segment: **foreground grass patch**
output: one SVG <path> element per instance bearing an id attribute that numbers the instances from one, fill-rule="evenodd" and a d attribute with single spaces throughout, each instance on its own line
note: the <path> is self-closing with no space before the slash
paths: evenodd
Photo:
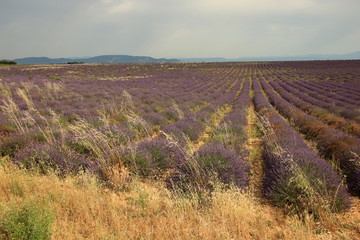
<path id="1" fill-rule="evenodd" d="M 150 180 L 143 182 L 134 177 L 125 190 L 121 191 L 113 191 L 101 186 L 94 177 L 87 175 L 81 175 L 62 179 L 54 175 L 40 175 L 19 169 L 3 159 L 0 165 L 0 209 L 8 209 L 1 212 L 1 232 L 10 236 L 9 232 L 19 233 L 25 229 L 38 229 L 45 235 L 37 235 L 44 237 L 23 239 L 56 239 L 192 239 L 274 239 L 278 238 L 291 239 L 314 239 L 327 236 L 327 234 L 315 228 L 315 224 L 310 220 L 304 223 L 293 217 L 284 216 L 280 211 L 260 203 L 252 194 L 244 192 L 235 187 L 225 188 L 218 183 L 211 195 L 205 196 L 207 201 L 199 201 L 198 196 L 168 191 L 162 182 Z"/>
<path id="2" fill-rule="evenodd" d="M 4 238 L 15 239 L 27 239 L 31 240 L 42 239 L 51 239 L 52 232 L 53 214 L 45 202 L 23 201 L 19 207 L 15 205 L 11 206 L 10 209 L 6 210 L 1 218 L 0 223 L 0 237 Z"/>

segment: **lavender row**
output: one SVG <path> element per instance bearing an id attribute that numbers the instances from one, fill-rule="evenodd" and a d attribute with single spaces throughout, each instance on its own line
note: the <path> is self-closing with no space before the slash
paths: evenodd
<path id="1" fill-rule="evenodd" d="M 37 156 L 36 154 L 41 147 L 35 147 L 29 146 L 15 155 L 15 161 L 17 162 L 30 163 L 35 161 L 38 162 L 47 162 L 50 164 L 54 164 L 61 169 L 62 172 L 69 170 L 66 166 L 69 161 L 77 162 L 83 166 L 93 166 L 92 168 L 97 165 L 96 161 L 88 162 L 92 150 L 87 148 L 87 146 L 82 146 L 78 144 L 71 145 L 69 150 L 67 147 L 62 146 L 58 148 L 54 148 L 54 145 L 45 144 L 41 144 L 46 150 L 42 156 L 47 157 L 46 152 L 52 151 L 54 154 L 58 153 L 59 156 L 63 156 L 56 163 L 52 160 L 41 157 L 41 159 L 37 158 L 33 158 L 21 157 L 24 156 Z M 146 128 L 140 123 L 135 122 L 135 125 L 132 125 L 127 128 L 121 128 L 121 126 L 111 126 L 111 130 L 106 127 L 102 127 L 92 130 L 93 131 L 103 135 L 110 134 L 112 138 L 115 137 L 115 143 L 114 148 L 110 149 L 110 159 L 114 156 L 112 152 L 122 151 L 121 148 L 122 142 L 131 137 L 131 132 L 127 129 L 134 129 L 143 133 L 146 135 Z M 203 116 L 205 119 L 210 116 L 208 113 L 214 113 L 215 108 L 224 104 L 225 103 L 231 103 L 237 94 L 240 82 L 230 87 L 230 82 L 226 88 L 222 88 L 211 98 L 215 100 L 212 108 L 208 107 L 204 110 L 200 112 L 199 116 Z M 190 135 L 194 131 L 187 131 L 187 129 L 194 130 L 201 130 L 204 124 L 198 120 L 195 119 L 191 122 L 189 118 L 189 122 L 183 121 L 179 121 L 177 126 L 181 128 L 182 132 L 186 132 Z M 151 158 L 140 158 L 142 162 L 136 165 L 141 166 L 146 166 L 138 171 L 144 171 L 143 174 L 147 174 L 144 172 L 149 169 L 146 164 L 153 163 Z M 82 155 L 74 153 L 71 149 L 75 150 Z M 75 167 L 70 169 L 79 169 L 77 164 Z M 81 160 L 84 156 L 87 161 L 83 161 Z M 108 147 L 105 143 L 104 150 Z M 92 137 L 96 139 L 96 134 Z M 196 140 L 196 136 L 192 139 Z M 75 159 L 79 157 L 79 161 Z M 30 151 L 29 154 L 25 151 Z M 66 151 L 70 154 L 65 154 Z M 108 158 L 106 153 L 105 158 Z M 30 167 L 32 166 L 28 165 L 26 166 Z M 128 122 L 132 124 L 134 123 Z"/>
<path id="2" fill-rule="evenodd" d="M 286 62 L 272 63 L 267 66 L 269 70 L 283 69 L 286 71 L 277 72 L 273 71 L 276 76 L 280 75 L 288 79 L 307 81 L 313 81 L 317 85 L 324 85 L 328 87 L 328 91 L 334 90 L 335 86 L 338 90 L 335 92 L 346 92 L 350 94 L 359 96 L 360 87 L 359 82 L 360 77 L 359 66 L 360 61 L 327 61 L 305 62 Z"/>
<path id="3" fill-rule="evenodd" d="M 240 188 L 247 188 L 249 183 L 248 174 L 250 167 L 248 160 L 248 153 L 244 145 L 246 138 L 246 134 L 244 129 L 246 125 L 246 107 L 250 106 L 249 87 L 249 81 L 244 81 L 240 95 L 235 100 L 231 112 L 225 116 L 213 133 L 211 138 L 193 154 L 190 161 L 185 161 L 181 164 L 177 165 L 175 169 L 175 173 L 171 180 L 171 183 L 184 189 L 189 185 L 204 189 L 212 189 L 211 181 L 213 174 L 222 182 L 226 184 L 234 184 Z"/>
<path id="4" fill-rule="evenodd" d="M 190 98 L 180 106 L 178 107 L 182 110 L 186 108 L 186 105 L 191 105 L 197 102 L 199 103 L 199 106 L 203 104 L 201 103 L 205 101 L 208 102 L 212 102 L 217 99 L 220 99 L 220 97 L 230 92 L 230 95 L 228 95 L 228 98 L 232 98 L 231 92 L 236 92 L 238 88 L 239 83 L 235 82 L 233 84 L 229 83 L 223 86 L 221 90 L 213 94 L 206 98 L 205 97 L 201 98 L 200 95 L 198 100 Z M 173 107 L 169 107 L 171 108 L 166 111 L 164 111 L 166 115 L 167 115 L 173 116 L 177 114 L 174 111 Z M 151 121 L 152 118 L 156 118 L 153 112 L 144 115 L 144 118 Z M 174 118 L 174 120 L 179 120 L 175 118 Z M 214 103 L 216 106 L 216 101 Z M 231 84 L 232 86 L 228 86 Z M 162 126 L 161 124 L 158 125 Z"/>
<path id="5" fill-rule="evenodd" d="M 186 144 L 185 139 L 183 139 L 182 134 L 183 133 L 190 138 L 191 141 L 196 141 L 200 134 L 204 129 L 204 124 L 208 122 L 211 118 L 211 115 L 215 114 L 216 110 L 228 104 L 232 104 L 236 97 L 241 84 L 240 82 L 237 82 L 231 90 L 225 95 L 221 96 L 214 101 L 209 105 L 201 109 L 201 110 L 186 118 L 174 123 L 167 126 L 163 129 L 164 132 L 170 134 L 175 134 L 178 140 L 182 145 Z"/>
<path id="6" fill-rule="evenodd" d="M 163 131 L 168 134 L 171 134 L 176 137 L 177 142 L 183 147 L 186 145 L 186 140 L 185 136 L 189 138 L 192 141 L 196 141 L 204 129 L 204 125 L 206 122 L 216 110 L 219 107 L 227 103 L 231 103 L 232 99 L 236 96 L 240 83 L 238 83 L 224 96 L 220 95 L 219 98 L 206 107 L 195 113 L 185 117 L 163 128 Z"/>
<path id="7" fill-rule="evenodd" d="M 352 122 L 344 120 L 345 119 L 328 114 L 326 110 L 304 101 L 292 94 L 299 91 L 283 84 L 279 84 L 275 81 L 270 81 L 268 82 L 279 95 L 287 101 L 292 104 L 304 111 L 308 114 L 316 117 L 330 126 L 338 129 L 343 131 L 348 134 L 360 137 L 360 126 Z"/>
<path id="8" fill-rule="evenodd" d="M 330 103 L 327 101 L 319 100 L 316 96 L 315 94 L 311 93 L 311 96 L 304 93 L 308 91 L 304 88 L 297 86 L 297 87 L 291 83 L 290 82 L 286 82 L 278 81 L 279 86 L 280 85 L 287 90 L 290 91 L 300 98 L 305 101 L 321 107 L 324 108 L 330 112 L 332 112 L 341 116 L 347 119 L 352 120 L 359 116 L 359 112 L 355 110 L 352 110 L 340 107 Z"/>
<path id="9" fill-rule="evenodd" d="M 314 140 L 321 155 L 328 159 L 334 159 L 339 162 L 339 167 L 346 178 L 349 190 L 356 195 L 360 195 L 360 166 L 358 163 L 360 159 L 356 156 L 360 156 L 360 142 L 358 138 L 351 137 L 336 129 L 331 128 L 315 118 L 306 114 L 289 103 L 277 95 L 264 79 L 260 79 L 261 85 L 268 97 L 271 104 L 284 116 L 291 121 L 294 126 L 309 139 Z"/>
<path id="10" fill-rule="evenodd" d="M 125 144 L 135 141 L 139 141 L 147 137 L 152 134 L 152 128 L 157 127 L 166 132 L 170 131 L 178 137 L 178 141 L 185 145 L 187 140 L 183 138 L 183 133 L 193 141 L 195 141 L 203 130 L 204 126 L 198 119 L 207 119 L 219 105 L 223 104 L 224 100 L 233 98 L 232 93 L 236 92 L 237 87 L 236 84 L 231 93 L 231 91 L 225 96 L 227 89 L 224 87 L 219 91 L 201 99 L 212 103 L 205 107 L 201 107 L 200 111 L 193 112 L 189 110 L 188 104 L 197 100 L 191 97 L 190 97 L 180 105 L 171 106 L 159 112 L 150 111 L 141 117 L 147 122 L 142 126 L 136 123 L 134 127 L 133 119 L 127 120 L 122 127 L 117 126 L 117 132 L 125 132 L 128 140 L 123 143 Z M 178 98 L 173 100 L 178 101 Z"/>
<path id="11" fill-rule="evenodd" d="M 317 62 L 313 62 L 311 67 L 318 67 L 317 71 L 319 72 L 302 71 L 298 69 L 294 71 L 288 71 L 279 73 L 275 73 L 275 75 L 280 76 L 292 81 L 301 82 L 312 87 L 312 90 L 321 92 L 329 97 L 334 98 L 349 104 L 357 105 L 360 103 L 354 99 L 358 96 L 360 96 L 358 90 L 360 90 L 359 85 L 359 80 L 360 76 L 353 74 L 358 71 L 359 65 L 359 61 L 355 61 L 352 66 L 349 62 L 345 64 L 345 62 L 331 68 L 327 68 L 335 62 L 323 62 L 325 63 Z M 349 75 L 355 76 L 352 81 L 349 77 Z M 340 72 L 346 69 L 349 71 Z M 329 66 L 322 66 L 327 64 Z"/>
<path id="12" fill-rule="evenodd" d="M 310 91 L 300 85 L 296 84 L 292 82 L 287 82 L 288 85 L 294 88 L 298 89 L 299 92 L 298 95 L 299 96 L 306 101 L 317 105 L 326 109 L 329 111 L 341 116 L 345 118 L 350 120 L 354 120 L 358 122 L 360 121 L 359 116 L 359 112 L 357 111 L 359 110 L 346 108 L 344 105 L 338 105 L 336 101 L 333 101 L 326 98 L 320 98 L 316 92 L 312 91 Z M 303 94 L 306 93 L 308 94 Z"/>
<path id="13" fill-rule="evenodd" d="M 263 95 L 258 81 L 253 80 L 254 97 L 253 100 L 256 110 L 260 116 L 261 121 L 260 128 L 264 135 L 264 149 L 265 175 L 263 185 L 264 195 L 277 205 L 290 207 L 301 214 L 304 210 L 314 213 L 316 213 L 318 206 L 313 203 L 317 201 L 312 198 L 317 194 L 321 197 L 316 200 L 325 199 L 330 200 L 335 199 L 336 211 L 340 211 L 349 207 L 349 197 L 345 188 L 341 183 L 341 177 L 333 170 L 331 165 L 319 156 L 305 143 L 303 139 L 288 123 L 284 121 L 274 109 Z"/>
<path id="14" fill-rule="evenodd" d="M 315 86 L 324 90 L 335 93 L 338 95 L 346 97 L 346 98 L 355 100 L 355 104 L 360 104 L 360 88 L 353 84 L 346 86 L 346 84 L 332 81 L 328 81 L 324 82 L 318 81 L 320 82 L 314 82 Z"/>
<path id="15" fill-rule="evenodd" d="M 220 146 L 214 146 L 209 149 L 201 149 L 194 156 L 189 156 L 186 150 L 186 145 L 188 140 L 196 142 L 205 129 L 206 122 L 216 110 L 219 107 L 226 104 L 230 104 L 237 95 L 238 84 L 235 84 L 234 89 L 224 96 L 220 98 L 211 105 L 201 110 L 197 113 L 175 122 L 167 126 L 163 129 L 164 133 L 158 137 L 140 142 L 133 148 L 125 151 L 124 159 L 130 166 L 135 163 L 136 171 L 142 175 L 146 175 L 153 174 L 159 171 L 165 171 L 168 169 L 175 169 L 175 173 L 169 178 L 169 184 L 190 184 L 189 179 L 199 181 L 199 176 L 193 168 L 195 163 L 200 165 L 204 156 L 211 157 L 208 153 L 208 151 L 214 154 L 218 153 L 227 160 L 232 160 L 235 156 Z M 203 172 L 200 176 L 207 176 Z M 227 180 L 223 177 L 223 181 Z M 193 179 L 195 177 L 198 179 Z"/>
<path id="16" fill-rule="evenodd" d="M 149 102 L 150 100 L 153 104 L 160 103 L 153 100 L 164 98 L 163 102 L 168 104 L 171 96 L 175 98 L 192 99 L 193 97 L 191 91 L 194 87 L 194 85 L 189 85 L 186 88 L 186 85 L 176 88 L 180 90 L 177 90 L 168 88 L 167 90 L 162 87 L 162 93 L 157 89 L 151 89 L 151 91 L 134 91 L 130 89 L 133 96 L 134 106 L 139 105 L 145 102 Z M 86 81 L 85 90 L 82 91 L 81 85 L 76 87 L 81 92 L 92 91 L 92 87 L 90 89 L 88 83 L 94 82 L 97 84 L 96 88 L 115 89 L 121 87 L 130 88 L 135 86 L 133 85 L 147 86 L 145 85 L 153 84 L 150 78 L 145 81 L 142 79 L 138 79 L 140 80 L 129 82 L 131 84 L 127 86 L 121 82 L 105 81 L 98 81 L 88 80 Z M 90 112 L 89 114 L 81 113 L 82 109 L 88 109 L 87 102 L 85 102 L 74 99 L 75 100 L 70 100 L 69 104 L 64 104 L 64 101 L 62 99 L 60 109 L 63 111 L 66 118 L 70 118 L 73 113 L 83 116 L 90 115 L 94 115 Z M 42 105 L 42 98 L 38 95 L 34 95 L 33 98 L 35 105 Z M 59 109 L 57 106 L 59 102 L 53 101 L 47 101 L 46 104 L 47 106 L 52 108 Z M 90 105 L 93 112 L 97 109 L 101 108 L 102 104 L 96 104 Z M 140 96 L 141 102 L 135 100 Z M 206 95 L 206 93 L 203 93 L 199 96 Z M 103 95 L 98 95 L 99 99 Z M 169 93 L 164 95 L 164 92 L 168 92 Z M 194 84 L 194 80 L 188 82 L 192 82 Z M 102 86 L 98 86 L 100 82 Z M 119 87 L 117 83 L 121 83 Z M 120 94 L 118 92 L 115 96 Z M 36 83 L 35 79 L 32 80 Z M 39 84 L 42 82 L 39 80 Z M 187 83 L 184 80 L 183 83 Z M 212 97 L 216 99 L 216 96 Z M 181 101 L 181 99 L 176 100 Z M 158 107 L 161 103 L 157 105 Z"/>
<path id="17" fill-rule="evenodd" d="M 155 80 L 153 76 L 148 76 L 145 78 L 136 78 L 131 81 L 118 81 L 91 79 L 78 80 L 79 79 L 66 78 L 62 83 L 68 89 L 76 89 L 76 92 L 79 92 L 81 96 L 94 95 L 98 98 L 106 99 L 109 96 L 119 95 L 124 89 L 129 89 L 130 94 L 134 96 L 133 100 L 135 105 L 140 104 L 148 99 L 154 99 L 157 95 L 157 98 L 167 92 L 174 93 L 180 95 L 189 92 L 183 89 L 194 89 L 194 80 L 182 81 L 182 85 L 174 88 L 170 86 L 167 90 L 163 88 L 167 86 L 161 85 L 162 93 L 159 92 L 159 87 L 154 86 Z M 31 71 L 34 76 L 31 80 L 32 83 L 37 83 L 41 87 L 43 80 L 40 74 L 35 74 L 36 70 L 26 70 Z M 11 82 L 24 81 L 23 71 L 20 71 L 17 76 L 11 77 Z M 61 76 L 61 71 L 64 67 L 56 68 L 56 75 Z M 79 109 L 87 108 L 87 106 L 81 106 L 82 102 L 76 101 Z M 137 103 L 138 96 L 141 96 L 141 102 Z M 144 86 L 146 89 L 148 85 L 149 91 L 144 91 Z M 172 94 L 166 94 L 168 99 Z M 163 77 L 163 81 L 166 82 L 167 78 Z M 72 68 L 65 68 L 71 72 Z M 206 83 L 208 81 L 200 79 L 201 81 Z M 39 98 L 34 97 L 34 102 Z M 50 71 L 47 67 L 46 72 Z M 81 66 L 86 68 L 90 66 Z M 44 71 L 43 75 L 46 79 Z M 56 83 L 56 81 L 48 79 L 52 81 Z M 75 107 L 71 104 L 71 108 Z M 85 71 L 83 68 L 81 72 Z M 40 75 L 39 78 L 35 76 Z M 139 92 L 135 89 L 141 90 Z M 97 94 L 98 91 L 101 95 Z M 10 76 L 6 76 L 6 79 Z M 101 88 L 101 94 L 99 91 Z M 176 93 L 177 90 L 180 93 Z M 190 86 L 187 82 L 191 84 Z M 70 103 L 72 103 L 70 99 Z"/>
<path id="18" fill-rule="evenodd" d="M 293 82 L 305 88 L 307 88 L 310 92 L 311 93 L 316 92 L 318 97 L 327 101 L 331 100 L 330 101 L 344 107 L 349 108 L 356 108 L 359 104 L 351 98 L 347 98 L 342 96 L 337 95 L 336 93 L 330 92 L 327 91 L 317 87 L 312 83 L 314 82 L 298 81 Z"/>

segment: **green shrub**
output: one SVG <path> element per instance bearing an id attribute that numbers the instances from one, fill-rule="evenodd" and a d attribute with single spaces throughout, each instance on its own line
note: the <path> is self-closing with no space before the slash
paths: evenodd
<path id="1" fill-rule="evenodd" d="M 52 230 L 51 230 L 54 218 L 52 213 L 47 205 L 47 203 L 43 201 L 26 201 L 20 206 L 13 206 L 8 210 L 5 213 L 0 220 L 0 232 L 2 232 L 2 235 L 9 239 L 40 240 L 51 239 Z"/>

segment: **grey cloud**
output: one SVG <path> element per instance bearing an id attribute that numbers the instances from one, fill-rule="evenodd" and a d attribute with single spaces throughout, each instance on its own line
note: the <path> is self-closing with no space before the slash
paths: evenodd
<path id="1" fill-rule="evenodd" d="M 207 57 L 216 56 L 229 57 L 252 56 L 287 55 L 317 53 L 343 53 L 359 51 L 360 32 L 358 28 L 360 1 L 354 0 L 337 1 L 333 0 L 304 0 L 298 1 L 266 0 L 269 4 L 259 7 L 249 0 L 192 0 L 83 0 L 64 0 L 60 1 L 48 0 L 14 0 L 10 1 L 0 0 L 0 58 L 13 58 L 31 56 L 65 57 L 78 56 L 90 56 L 104 54 L 122 54 L 149 55 L 155 57 Z M 259 0 L 258 3 L 265 3 L 265 0 Z"/>

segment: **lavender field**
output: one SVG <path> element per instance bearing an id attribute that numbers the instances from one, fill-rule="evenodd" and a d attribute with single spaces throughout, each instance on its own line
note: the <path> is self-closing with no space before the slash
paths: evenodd
<path id="1" fill-rule="evenodd" d="M 56 176 L 59 180 L 77 176 L 92 175 L 104 189 L 116 192 L 127 192 L 132 179 L 160 182 L 169 193 L 196 196 L 197 201 L 208 203 L 205 199 L 215 197 L 219 182 L 223 189 L 236 189 L 243 193 L 253 194 L 266 203 L 284 210 L 284 214 L 302 219 L 310 218 L 324 223 L 330 214 L 345 214 L 359 210 L 358 200 L 360 196 L 360 60 L 345 61 L 322 61 L 226 63 L 183 63 L 28 65 L 0 66 L 0 157 L 25 172 L 39 176 Z M 360 221 L 358 213 L 352 223 L 357 227 Z M 360 234 L 359 227 L 349 228 L 356 232 Z M 255 139 L 258 145 L 252 146 Z"/>

